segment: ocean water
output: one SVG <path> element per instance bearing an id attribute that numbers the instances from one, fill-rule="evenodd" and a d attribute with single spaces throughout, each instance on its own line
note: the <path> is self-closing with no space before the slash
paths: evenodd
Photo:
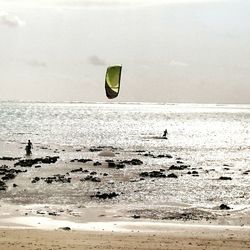
<path id="1" fill-rule="evenodd" d="M 181 104 L 94 104 L 36 103 L 0 103 L 0 139 L 26 142 L 28 138 L 37 143 L 65 145 L 98 146 L 118 146 L 124 148 L 138 148 L 142 147 L 146 148 L 159 149 L 167 143 L 149 137 L 160 136 L 163 134 L 163 130 L 167 127 L 169 134 L 168 147 L 203 149 L 219 150 L 222 149 L 249 149 L 250 143 L 250 105 L 215 105 Z"/>
<path id="2" fill-rule="evenodd" d="M 37 170 L 20 178 L 20 183 L 27 188 L 23 189 L 11 189 L 1 197 L 10 202 L 35 204 L 42 200 L 46 203 L 83 204 L 91 206 L 98 206 L 99 202 L 89 199 L 89 194 L 100 190 L 107 191 L 114 191 L 124 194 L 113 202 L 124 207 L 128 206 L 134 209 L 140 207 L 164 210 L 170 209 L 170 204 L 179 204 L 178 207 L 204 207 L 211 209 L 222 203 L 230 204 L 235 209 L 250 209 L 250 174 L 243 174 L 250 169 L 250 105 L 213 105 L 191 104 L 144 104 L 58 103 L 15 103 L 1 102 L 0 107 L 0 141 L 5 142 L 25 143 L 29 138 L 35 145 L 52 145 L 59 148 L 85 148 L 86 153 L 61 151 L 59 155 L 63 162 L 60 168 L 43 170 L 42 175 L 65 173 L 70 169 L 69 160 L 74 158 L 91 157 L 95 160 L 104 161 L 96 154 L 87 152 L 90 147 L 111 146 L 119 149 L 115 159 L 126 159 L 137 158 L 143 161 L 143 166 L 131 166 L 120 172 L 120 176 L 113 170 L 107 170 L 112 178 L 98 184 L 79 182 L 79 176 L 73 175 L 73 183 L 69 186 L 54 184 L 59 188 L 51 190 L 51 186 L 40 184 L 35 185 L 30 183 L 31 178 L 38 175 Z M 154 181 L 150 179 L 139 182 L 130 182 L 132 178 L 137 178 L 140 171 L 151 170 L 168 169 L 171 164 L 175 164 L 179 157 L 186 164 L 192 166 L 186 171 L 175 171 L 179 179 L 158 179 Z M 142 150 L 155 154 L 171 154 L 174 159 L 143 157 L 137 150 Z M 218 181 L 219 176 L 232 176 L 232 181 Z M 195 170 L 199 172 L 199 176 L 195 177 L 187 174 L 188 170 Z M 160 138 L 167 127 L 168 131 L 168 140 Z M 108 184 L 111 180 L 116 182 L 112 185 Z M 53 195 L 47 194 L 53 191 Z"/>

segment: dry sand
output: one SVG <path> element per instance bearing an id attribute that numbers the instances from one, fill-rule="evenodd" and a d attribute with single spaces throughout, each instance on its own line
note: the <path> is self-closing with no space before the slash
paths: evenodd
<path id="1" fill-rule="evenodd" d="M 162 230 L 147 232 L 138 232 L 137 229 L 129 232 L 112 232 L 90 231 L 79 231 L 47 230 L 25 229 L 0 229 L 0 249 L 3 250 L 48 250 L 71 249 L 77 250 L 90 249 L 140 249 L 169 249 L 178 250 L 188 249 L 192 250 L 201 249 L 228 250 L 250 249 L 250 229 L 244 227 L 196 226 L 192 226 L 180 225 L 176 227 L 169 225 Z"/>

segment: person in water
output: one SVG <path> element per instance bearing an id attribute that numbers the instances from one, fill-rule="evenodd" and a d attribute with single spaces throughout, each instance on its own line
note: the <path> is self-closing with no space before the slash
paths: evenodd
<path id="1" fill-rule="evenodd" d="M 166 137 L 168 133 L 167 129 L 165 129 L 163 135 L 163 137 Z"/>
<path id="2" fill-rule="evenodd" d="M 28 142 L 25 148 L 26 152 L 26 155 L 31 155 L 32 154 L 31 150 L 33 147 L 33 146 L 30 140 L 28 140 Z"/>

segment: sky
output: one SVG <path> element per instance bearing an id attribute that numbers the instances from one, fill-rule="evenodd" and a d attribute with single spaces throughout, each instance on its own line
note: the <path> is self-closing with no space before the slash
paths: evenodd
<path id="1" fill-rule="evenodd" d="M 44 101 L 63 102 L 77 101 L 82 102 L 134 102 L 195 103 L 250 103 L 250 0 L 244 0 L 60 0 L 0 0 L 0 100 Z M 122 64 L 123 67 L 119 97 L 111 101 L 106 98 L 104 86 L 104 78 L 107 66 L 113 64 Z"/>

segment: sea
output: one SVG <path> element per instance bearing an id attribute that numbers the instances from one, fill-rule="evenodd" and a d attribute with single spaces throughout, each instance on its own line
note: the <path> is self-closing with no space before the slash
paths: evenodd
<path id="1" fill-rule="evenodd" d="M 66 169 L 71 159 L 78 158 L 91 157 L 95 160 L 106 161 L 95 152 L 88 153 L 89 148 L 104 148 L 115 149 L 117 153 L 115 160 L 136 158 L 143 161 L 143 165 L 127 167 L 122 173 L 122 177 L 127 176 L 124 181 L 114 173 L 110 173 L 113 179 L 108 179 L 105 185 L 93 183 L 82 192 L 83 187 L 73 183 L 70 187 L 64 187 L 63 195 L 58 193 L 47 197 L 48 188 L 43 185 L 44 193 L 39 185 L 35 190 L 29 183 L 28 187 L 33 190 L 26 196 L 24 189 L 20 192 L 12 189 L 1 197 L 9 202 L 36 204 L 43 199 L 46 203 L 83 204 L 87 206 L 103 206 L 100 202 L 87 198 L 89 193 L 102 190 L 115 191 L 121 194 L 113 203 L 117 206 L 121 206 L 126 210 L 140 212 L 148 218 L 162 218 L 161 213 L 165 214 L 183 208 L 205 209 L 216 213 L 220 204 L 224 203 L 229 205 L 235 211 L 249 211 L 250 207 L 250 105 L 183 104 L 131 103 L 47 103 L 13 102 L 0 102 L 0 143 L 17 143 L 22 145 L 31 139 L 36 152 L 36 145 L 65 149 L 57 152 L 64 164 L 58 173 Z M 158 170 L 167 171 L 171 165 L 175 164 L 178 160 L 190 166 L 187 171 L 174 171 L 178 178 L 151 179 L 139 180 L 138 172 Z M 173 159 L 146 157 L 144 153 L 155 155 L 171 154 Z M 222 176 L 231 177 L 231 180 L 224 181 L 218 180 Z M 162 136 L 166 128 L 168 132 L 167 139 Z M 84 150 L 81 152 L 73 152 L 75 148 Z M 192 171 L 199 172 L 192 176 Z M 21 180 L 24 186 L 25 180 Z"/>

